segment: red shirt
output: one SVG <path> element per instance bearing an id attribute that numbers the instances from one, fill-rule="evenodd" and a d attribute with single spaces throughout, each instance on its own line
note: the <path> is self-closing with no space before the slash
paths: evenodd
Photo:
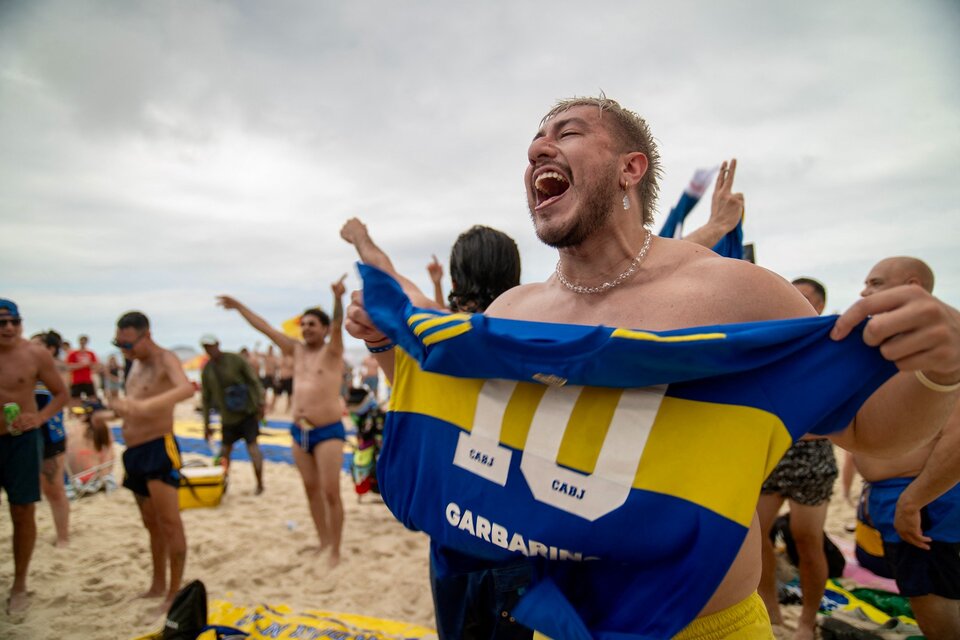
<path id="1" fill-rule="evenodd" d="M 93 383 L 91 365 L 98 362 L 94 352 L 87 350 L 74 350 L 69 353 L 66 360 L 67 364 L 84 364 L 85 366 L 71 371 L 71 384 Z"/>

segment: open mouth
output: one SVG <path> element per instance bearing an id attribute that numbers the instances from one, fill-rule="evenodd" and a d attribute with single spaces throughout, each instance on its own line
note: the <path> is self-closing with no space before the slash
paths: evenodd
<path id="1" fill-rule="evenodd" d="M 536 177 L 534 181 L 534 187 L 537 208 L 548 205 L 561 197 L 566 192 L 570 185 L 568 180 L 562 175 L 555 171 L 545 171 Z"/>

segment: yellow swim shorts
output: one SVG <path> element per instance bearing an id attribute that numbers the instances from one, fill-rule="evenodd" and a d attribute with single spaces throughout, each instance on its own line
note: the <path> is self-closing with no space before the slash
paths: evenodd
<path id="1" fill-rule="evenodd" d="M 755 591 L 751 596 L 732 606 L 712 614 L 696 619 L 672 639 L 674 640 L 775 640 L 764 602 Z M 550 640 L 545 636 L 535 631 L 533 640 Z"/>
<path id="2" fill-rule="evenodd" d="M 715 613 L 696 619 L 675 636 L 673 640 L 773 640 L 774 636 L 770 620 L 765 606 L 759 594 L 755 592 L 742 601 Z"/>

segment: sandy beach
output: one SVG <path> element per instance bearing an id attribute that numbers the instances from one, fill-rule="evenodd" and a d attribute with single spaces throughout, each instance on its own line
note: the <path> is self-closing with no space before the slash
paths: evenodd
<path id="1" fill-rule="evenodd" d="M 321 609 L 393 619 L 433 627 L 433 614 L 428 578 L 428 542 L 425 535 L 404 530 L 378 498 L 367 493 L 359 504 L 349 477 L 343 475 L 341 485 L 346 517 L 342 564 L 329 571 L 324 558 L 302 550 L 317 543 L 297 471 L 291 464 L 265 463 L 266 493 L 255 497 L 253 473 L 248 462 L 233 463 L 229 490 L 219 508 L 192 509 L 182 512 L 189 547 L 185 580 L 202 579 L 211 599 L 225 599 L 237 605 L 285 604 L 297 611 Z M 72 503 L 70 548 L 54 548 L 54 531 L 49 506 L 43 501 L 37 507 L 38 539 L 30 570 L 31 607 L 19 623 L 0 612 L 0 638 L 11 640 L 57 638 L 128 639 L 159 629 L 163 617 L 148 614 L 157 601 L 136 599 L 136 595 L 146 589 L 150 573 L 150 554 L 135 502 L 129 491 L 124 490 L 85 497 Z M 0 582 L 5 594 L 12 580 L 11 525 L 5 505 L 0 520 Z M 842 500 L 838 485 L 830 510 L 826 531 L 836 539 L 851 539 L 843 525 L 851 521 L 855 511 Z M 783 607 L 788 627 L 795 621 L 800 607 Z M 777 628 L 777 638 L 790 638 L 790 629 Z"/>
<path id="2" fill-rule="evenodd" d="M 285 604 L 297 611 L 315 609 L 362 614 L 434 627 L 428 576 L 428 539 L 422 534 L 407 531 L 395 520 L 378 497 L 367 494 L 359 504 L 350 478 L 343 474 L 341 486 L 346 518 L 340 566 L 328 571 L 325 557 L 302 549 L 318 543 L 297 470 L 293 465 L 265 462 L 265 493 L 257 497 L 251 464 L 235 461 L 231 467 L 229 490 L 218 508 L 184 510 L 182 514 L 188 545 L 185 583 L 196 578 L 204 582 L 210 599 L 225 599 L 237 605 Z M 128 639 L 159 629 L 163 618 L 148 614 L 158 601 L 135 598 L 147 588 L 151 571 L 148 543 L 132 493 L 122 488 L 109 495 L 101 492 L 72 502 L 70 548 L 54 548 L 54 531 L 50 508 L 44 501 L 37 505 L 38 536 L 28 580 L 32 603 L 25 617 L 17 624 L 0 611 L 0 638 L 7 640 L 59 638 Z M 11 524 L 5 503 L 0 521 L 0 581 L 5 597 L 12 579 Z M 118 480 L 121 476 L 120 447 L 116 444 Z"/>

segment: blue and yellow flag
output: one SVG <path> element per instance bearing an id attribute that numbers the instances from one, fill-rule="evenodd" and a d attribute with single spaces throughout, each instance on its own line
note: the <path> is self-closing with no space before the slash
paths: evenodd
<path id="1" fill-rule="evenodd" d="M 398 344 L 393 393 L 378 477 L 386 504 L 405 526 L 429 533 L 436 548 L 462 553 L 482 564 L 528 558 L 536 578 L 512 613 L 520 622 L 553 638 L 670 638 L 696 616 L 720 583 L 742 543 L 753 516 L 761 484 L 791 443 L 809 431 L 823 435 L 844 428 L 864 400 L 896 370 L 861 339 L 859 331 L 840 343 L 828 338 L 835 318 L 815 318 L 694 328 L 667 332 L 518 321 L 414 309 L 395 282 L 381 271 L 361 265 L 366 309 L 376 325 Z"/>

